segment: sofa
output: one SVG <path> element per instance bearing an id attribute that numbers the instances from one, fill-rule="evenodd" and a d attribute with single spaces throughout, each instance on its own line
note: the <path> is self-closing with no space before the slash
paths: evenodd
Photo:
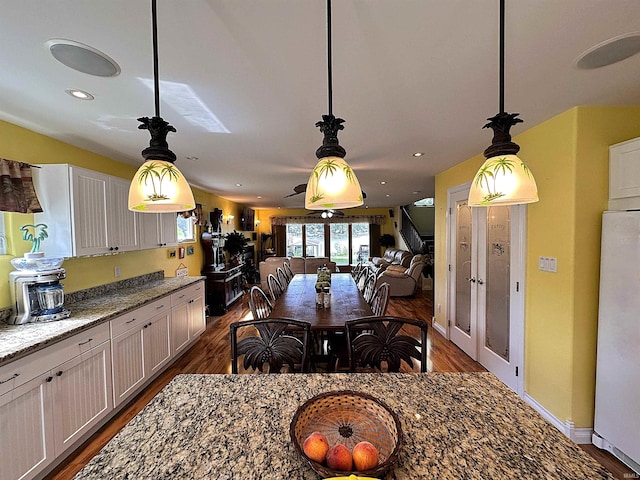
<path id="1" fill-rule="evenodd" d="M 270 273 L 277 277 L 276 272 L 278 267 L 283 268 L 284 262 L 288 263 L 291 269 L 294 274 L 303 273 L 316 273 L 318 268 L 326 265 L 331 272 L 337 272 L 339 271 L 335 262 L 331 261 L 328 257 L 267 257 L 259 263 L 259 271 L 261 287 L 266 293 L 270 290 L 267 284 L 267 278 Z"/>
<path id="2" fill-rule="evenodd" d="M 409 251 L 393 248 L 387 248 L 382 257 L 370 257 L 369 267 L 373 269 L 378 274 L 391 265 L 399 266 L 407 268 L 409 265 L 413 256 Z"/>
<path id="3" fill-rule="evenodd" d="M 421 288 L 422 272 L 425 265 L 425 257 L 422 255 L 415 255 L 412 258 L 408 267 L 404 267 L 400 265 L 389 265 L 376 276 L 375 288 L 384 283 L 388 283 L 390 287 L 389 295 L 394 297 L 403 296 L 410 296 L 414 294 L 418 288 Z"/>

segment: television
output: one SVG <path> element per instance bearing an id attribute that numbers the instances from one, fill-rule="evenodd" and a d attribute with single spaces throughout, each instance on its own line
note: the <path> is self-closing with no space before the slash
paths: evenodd
<path id="1" fill-rule="evenodd" d="M 242 231 L 255 231 L 255 211 L 248 207 L 243 207 L 241 219 L 240 223 Z"/>

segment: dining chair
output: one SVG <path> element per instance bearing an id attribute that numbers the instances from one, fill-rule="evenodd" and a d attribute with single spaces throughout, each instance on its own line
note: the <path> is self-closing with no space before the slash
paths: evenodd
<path id="1" fill-rule="evenodd" d="M 369 305 L 372 311 L 374 316 L 381 316 L 385 315 L 387 307 L 390 291 L 390 285 L 385 282 L 378 286 L 375 290 L 369 303 Z"/>
<path id="2" fill-rule="evenodd" d="M 276 277 L 278 281 L 283 288 L 284 289 L 286 289 L 289 283 L 289 280 L 285 272 L 282 267 L 277 267 L 276 272 Z"/>
<path id="3" fill-rule="evenodd" d="M 272 311 L 273 307 L 267 295 L 259 286 L 256 285 L 251 287 L 249 298 L 249 304 L 254 320 L 263 319 L 268 317 Z"/>
<path id="4" fill-rule="evenodd" d="M 427 323 L 419 319 L 390 316 L 370 316 L 345 322 L 347 337 L 347 349 L 350 369 L 353 373 L 359 368 L 371 368 L 378 371 L 399 372 L 403 362 L 407 365 L 410 371 L 414 371 L 414 359 L 420 362 L 420 372 L 427 372 Z M 420 332 L 420 339 L 407 333 L 417 328 Z"/>
<path id="5" fill-rule="evenodd" d="M 288 279 L 288 283 L 289 282 L 293 279 L 294 275 L 294 274 L 288 262 L 284 261 L 286 262 L 283 262 L 283 269 Z"/>
<path id="6" fill-rule="evenodd" d="M 370 303 L 374 292 L 376 279 L 376 274 L 372 271 L 368 271 L 366 281 L 365 279 L 364 287 L 362 291 L 362 295 L 367 303 Z"/>
<path id="7" fill-rule="evenodd" d="M 310 323 L 291 319 L 268 318 L 269 319 L 239 321 L 230 324 L 231 357 L 232 363 L 232 373 L 239 373 L 238 364 L 241 359 L 243 370 L 247 373 L 284 373 L 305 372 L 307 368 L 309 352 L 309 344 L 311 336 Z"/>
<path id="8" fill-rule="evenodd" d="M 354 280 L 360 292 L 363 292 L 369 273 L 369 269 L 365 267 L 363 267 L 360 271 L 356 277 L 354 277 Z"/>
<path id="9" fill-rule="evenodd" d="M 267 283 L 269 287 L 271 299 L 274 305 L 278 298 L 282 295 L 284 291 L 283 287 L 278 280 L 273 274 L 269 274 L 267 278 Z"/>
<path id="10" fill-rule="evenodd" d="M 362 263 L 360 260 L 356 265 L 356 266 L 352 268 L 351 273 L 352 277 L 355 279 L 357 279 L 358 278 L 361 271 L 364 268 Z"/>

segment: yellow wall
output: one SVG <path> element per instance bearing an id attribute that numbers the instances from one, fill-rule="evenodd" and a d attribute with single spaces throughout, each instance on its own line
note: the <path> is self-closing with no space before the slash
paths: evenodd
<path id="1" fill-rule="evenodd" d="M 171 247 L 122 253 L 106 256 L 66 259 L 63 265 L 67 272 L 67 277 L 64 283 L 66 292 L 72 292 L 164 269 L 165 277 L 175 276 L 175 270 L 183 263 L 189 270 L 189 275 L 199 275 L 204 262 L 204 257 L 200 242 L 188 244 L 194 246 L 194 255 L 187 256 L 183 259 L 169 257 L 169 251 L 177 248 Z M 33 132 L 6 122 L 0 121 L 0 157 L 34 164 L 47 163 L 69 163 L 104 173 L 125 178 L 133 178 L 136 167 L 116 161 Z M 21 256 L 30 249 L 31 244 L 22 240 L 18 230 L 21 225 L 33 222 L 33 216 L 22 214 L 5 214 L 5 230 L 7 234 L 9 255 L 0 256 L 0 278 L 4 279 L 0 288 L 0 308 L 8 308 L 11 304 L 8 280 L 9 272 L 14 271 L 9 260 L 15 256 Z M 202 204 L 205 217 L 215 208 L 222 209 L 225 215 L 231 212 L 235 217 L 233 224 L 223 226 L 224 233 L 239 225 L 241 207 L 233 202 L 203 191 L 193 189 L 196 202 Z M 121 269 L 121 276 L 116 278 L 113 271 L 116 266 Z M 42 245 L 42 250 L 46 252 L 46 239 Z M 198 238 L 201 232 L 199 228 Z"/>
<path id="2" fill-rule="evenodd" d="M 595 352 L 597 328 L 597 306 L 601 212 L 606 209 L 608 193 L 608 146 L 640 135 L 640 107 L 575 107 L 513 138 L 521 147 L 521 156 L 530 166 L 538 183 L 540 202 L 528 206 L 525 317 L 525 391 L 561 421 L 572 420 L 576 427 L 591 427 L 593 420 L 593 401 L 595 382 Z M 443 327 L 446 323 L 447 268 L 446 261 L 446 211 L 447 189 L 470 181 L 484 159 L 480 154 L 436 176 L 436 296 L 435 300 L 436 320 Z M 538 271 L 538 256 L 549 256 L 558 258 L 558 273 Z"/>

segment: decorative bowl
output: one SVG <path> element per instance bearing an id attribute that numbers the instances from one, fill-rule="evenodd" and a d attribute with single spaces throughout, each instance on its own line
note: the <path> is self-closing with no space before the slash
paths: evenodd
<path id="1" fill-rule="evenodd" d="M 10 260 L 11 263 L 14 268 L 21 271 L 36 271 L 38 272 L 59 269 L 65 259 L 62 257 L 41 257 L 33 258 L 17 257 Z"/>
<path id="2" fill-rule="evenodd" d="M 290 425 L 290 436 L 296 450 L 312 469 L 324 477 L 347 477 L 352 474 L 357 476 L 381 478 L 398 459 L 398 455 L 403 443 L 403 435 L 399 418 L 389 407 L 375 397 L 361 392 L 349 391 L 332 391 L 315 396 L 304 403 L 295 413 Z M 302 448 L 305 438 L 315 431 L 322 433 L 327 439 L 331 447 L 338 443 L 342 443 L 351 450 L 358 442 L 367 441 L 376 447 L 379 453 L 379 465 L 371 470 L 349 472 L 333 470 L 323 464 L 310 459 L 304 453 Z"/>

